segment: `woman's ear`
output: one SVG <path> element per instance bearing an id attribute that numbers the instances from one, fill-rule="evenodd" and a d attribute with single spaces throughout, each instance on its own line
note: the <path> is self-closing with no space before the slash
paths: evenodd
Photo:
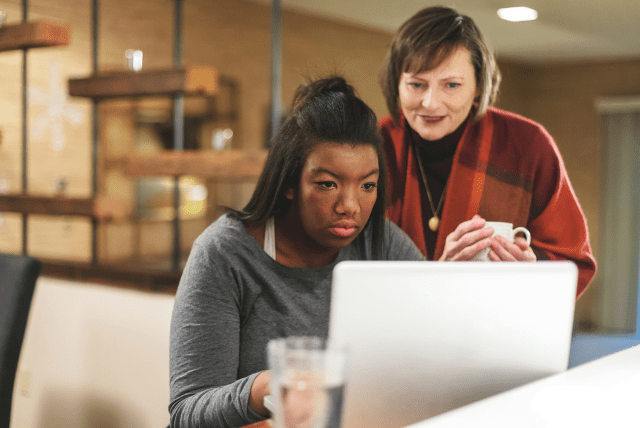
<path id="1" fill-rule="evenodd" d="M 292 200 L 294 199 L 295 194 L 295 190 L 291 187 L 289 187 L 285 192 L 284 194 L 287 199 Z"/>

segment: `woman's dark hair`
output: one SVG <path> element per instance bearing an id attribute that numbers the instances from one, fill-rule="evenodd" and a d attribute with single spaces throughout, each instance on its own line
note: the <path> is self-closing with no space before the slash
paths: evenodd
<path id="1" fill-rule="evenodd" d="M 288 188 L 298 188 L 302 169 L 311 150 L 319 143 L 327 142 L 348 144 L 353 146 L 362 145 L 372 146 L 376 151 L 380 171 L 377 190 L 377 198 L 368 221 L 372 229 L 372 254 L 381 256 L 386 204 L 387 169 L 382 150 L 382 140 L 377 125 L 376 114 L 356 95 L 352 86 L 339 76 L 332 76 L 299 86 L 295 94 L 291 112 L 272 139 L 266 162 L 250 201 L 241 211 L 230 211 L 240 220 L 252 222 L 262 222 L 272 216 L 283 217 L 291 207 L 291 201 L 284 195 Z"/>
<path id="2" fill-rule="evenodd" d="M 471 54 L 471 60 L 475 71 L 476 83 L 479 93 L 476 101 L 475 120 L 481 118 L 487 108 L 495 102 L 501 80 L 501 76 L 493 54 L 477 26 L 470 17 L 460 14 L 452 8 L 436 6 L 422 9 L 406 21 L 396 32 L 387 53 L 380 75 L 380 83 L 390 113 L 394 123 L 398 124 L 400 107 L 398 102 L 400 78 L 403 72 L 418 73 L 436 68 L 456 50 L 461 47 L 466 48 Z"/>

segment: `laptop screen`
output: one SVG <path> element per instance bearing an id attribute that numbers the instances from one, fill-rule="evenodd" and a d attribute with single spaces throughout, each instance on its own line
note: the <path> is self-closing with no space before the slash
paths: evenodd
<path id="1" fill-rule="evenodd" d="M 577 283 L 577 267 L 571 262 L 501 263 L 462 262 L 349 262 L 339 263 L 334 269 L 329 332 L 329 340 L 349 348 L 349 363 L 345 393 L 343 428 L 392 428 L 405 426 L 554 373 L 567 370 Z"/>

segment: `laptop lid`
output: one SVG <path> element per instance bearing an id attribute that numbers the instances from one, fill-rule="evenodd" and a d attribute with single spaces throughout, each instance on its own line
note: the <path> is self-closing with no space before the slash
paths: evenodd
<path id="1" fill-rule="evenodd" d="M 348 346 L 349 356 L 342 428 L 392 428 L 405 426 L 542 377 L 567 370 L 577 284 L 577 267 L 571 262 L 554 262 L 518 263 L 350 261 L 339 263 L 334 269 L 329 331 L 329 340 Z"/>

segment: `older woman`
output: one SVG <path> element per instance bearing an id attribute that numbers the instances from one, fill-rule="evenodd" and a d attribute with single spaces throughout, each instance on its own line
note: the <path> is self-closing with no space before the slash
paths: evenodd
<path id="1" fill-rule="evenodd" d="M 429 7 L 418 12 L 401 26 L 393 38 L 381 74 L 381 84 L 391 115 L 381 120 L 390 177 L 390 205 L 388 216 L 410 236 L 429 260 L 469 260 L 486 248 L 490 248 L 489 259 L 495 261 L 573 260 L 579 268 L 578 296 L 586 288 L 596 269 L 589 242 L 586 221 L 571 185 L 560 154 L 552 138 L 542 126 L 529 119 L 491 107 L 498 91 L 500 76 L 494 57 L 472 19 L 446 7 Z M 513 243 L 501 237 L 491 238 L 493 230 L 485 225 L 485 220 L 507 222 L 526 227 L 532 234 L 531 246 L 520 236 Z"/>

